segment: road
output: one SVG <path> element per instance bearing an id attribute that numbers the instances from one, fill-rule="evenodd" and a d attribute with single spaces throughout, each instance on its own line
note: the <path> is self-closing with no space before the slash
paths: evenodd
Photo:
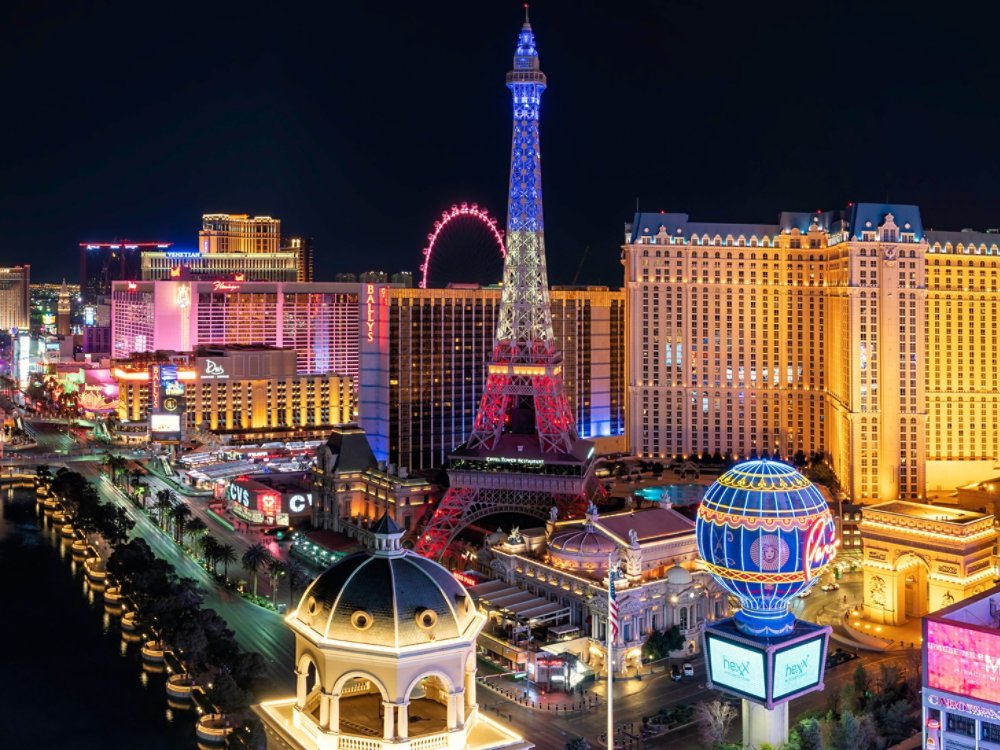
<path id="1" fill-rule="evenodd" d="M 487 714 L 494 717 L 499 716 L 506 722 L 510 716 L 510 723 L 541 750 L 562 750 L 567 742 L 575 736 L 583 736 L 598 748 L 597 739 L 606 729 L 606 704 L 580 714 L 560 715 L 525 708 L 499 697 L 480 686 L 477 698 Z M 621 697 L 616 690 L 615 714 L 617 726 L 631 722 L 638 728 L 644 716 L 648 716 L 663 708 L 684 703 L 694 703 L 719 698 L 721 694 L 706 688 L 704 682 L 704 661 L 700 658 L 693 660 L 697 675 L 678 683 L 671 682 L 667 671 L 644 679 L 642 683 L 631 682 L 633 693 Z M 808 694 L 792 701 L 790 708 L 790 723 L 795 723 L 796 717 L 806 712 L 826 709 L 845 683 L 850 681 L 858 661 L 854 660 L 826 672 L 825 690 Z M 697 734 L 696 727 L 673 732 L 635 746 L 644 749 L 677 748 L 706 749 Z M 889 653 L 863 652 L 860 662 L 871 668 L 884 663 L 905 663 L 911 658 L 908 652 Z M 738 742 L 741 729 L 738 717 L 731 729 L 732 739 Z"/>
<path id="2" fill-rule="evenodd" d="M 267 664 L 267 677 L 271 680 L 273 696 L 287 695 L 294 691 L 294 638 L 280 615 L 249 603 L 241 597 L 220 587 L 203 567 L 189 557 L 147 516 L 134 507 L 101 472 L 99 463 L 78 463 L 72 468 L 92 480 L 103 500 L 123 506 L 136 523 L 132 536 L 143 538 L 157 556 L 171 563 L 181 576 L 194 579 L 205 592 L 205 606 L 214 609 L 225 619 L 244 648 L 261 653 Z M 261 695 L 262 700 L 272 696 Z"/>
<path id="3" fill-rule="evenodd" d="M 294 638 L 280 615 L 249 603 L 238 595 L 219 586 L 208 572 L 188 556 L 147 516 L 134 507 L 101 472 L 101 455 L 91 455 L 88 448 L 82 448 L 72 435 L 62 431 L 59 424 L 37 421 L 32 422 L 39 446 L 23 451 L 24 456 L 14 461 L 5 460 L 4 465 L 49 462 L 54 466 L 64 464 L 91 480 L 104 500 L 124 507 L 135 523 L 131 537 L 143 537 L 157 556 L 170 562 L 181 576 L 194 579 L 205 593 L 205 606 L 214 609 L 225 619 L 244 649 L 261 653 L 267 665 L 266 675 L 272 684 L 271 691 L 260 698 L 286 696 L 294 691 Z M 204 512 L 204 505 L 193 499 L 189 504 L 214 532 L 222 528 Z M 238 544 L 238 556 L 251 542 L 239 535 L 233 534 L 226 537 L 226 542 Z M 165 487 L 172 489 L 152 474 L 148 479 L 154 496 L 156 491 Z M 69 451 L 68 456 L 55 451 Z"/>
<path id="4" fill-rule="evenodd" d="M 100 464 L 73 455 L 74 468 L 93 480 L 102 498 L 124 506 L 137 524 L 132 535 L 144 538 L 157 555 L 171 562 L 182 576 L 194 578 L 206 593 L 205 603 L 226 619 L 244 648 L 261 652 L 267 663 L 267 675 L 273 683 L 273 696 L 288 695 L 294 691 L 294 639 L 279 615 L 262 609 L 221 588 L 204 569 L 182 552 L 150 519 L 132 506 L 100 471 Z M 501 717 L 542 750 L 561 750 L 573 736 L 584 736 L 594 744 L 607 725 L 605 703 L 583 714 L 560 715 L 523 708 L 479 687 L 479 701 L 486 714 Z M 643 717 L 669 706 L 713 699 L 721 694 L 705 688 L 703 660 L 695 659 L 696 676 L 674 684 L 667 671 L 622 685 L 625 694 L 615 697 L 616 723 L 640 725 Z M 792 721 L 803 712 L 826 708 L 845 682 L 850 681 L 856 662 L 849 662 L 826 673 L 826 690 L 792 700 L 790 715 Z M 808 619 L 835 605 L 846 594 L 851 602 L 860 595 L 860 576 L 847 576 L 839 592 L 816 592 L 809 598 L 793 602 L 795 615 Z M 207 514 L 207 501 L 193 497 L 185 498 L 193 511 L 222 541 L 236 545 L 240 555 L 256 538 L 229 532 Z M 694 728 L 688 728 L 636 745 L 642 748 L 704 748 Z M 31 452 L 44 454 L 57 450 L 72 450 L 72 438 L 55 428 L 39 430 L 39 447 Z M 861 661 L 868 666 L 908 659 L 904 652 L 888 654 L 863 653 Z M 160 489 L 176 489 L 153 474 L 146 478 L 152 496 Z M 737 719 L 732 730 L 738 736 L 741 727 Z M 603 686 L 593 691 L 603 694 Z"/>
<path id="5" fill-rule="evenodd" d="M 236 549 L 238 559 L 242 557 L 245 551 L 254 544 L 259 542 L 265 546 L 273 557 L 285 561 L 289 560 L 288 543 L 279 544 L 273 536 L 232 532 L 209 513 L 209 498 L 201 496 L 188 496 L 177 490 L 174 486 L 155 475 L 150 473 L 142 480 L 150 487 L 150 498 L 155 498 L 158 491 L 165 490 L 172 492 L 186 503 L 194 516 L 200 519 L 214 536 L 222 543 L 231 545 Z M 264 596 L 271 596 L 269 581 L 263 571 L 259 574 L 258 593 Z M 238 563 L 230 566 L 230 574 L 244 575 L 249 587 L 252 583 L 250 574 L 243 571 Z M 287 584 L 283 587 L 279 581 L 278 601 L 289 603 L 289 594 Z"/>

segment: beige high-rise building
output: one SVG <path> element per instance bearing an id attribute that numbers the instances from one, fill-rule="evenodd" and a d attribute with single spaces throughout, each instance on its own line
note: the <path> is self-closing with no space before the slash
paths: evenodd
<path id="1" fill-rule="evenodd" d="M 997 428 L 997 280 L 1000 234 L 924 231 L 916 205 L 852 204 L 844 212 L 782 213 L 777 225 L 696 223 L 683 214 L 638 214 L 627 230 L 623 251 L 628 329 L 627 428 L 631 450 L 644 457 L 665 457 L 723 453 L 793 457 L 796 452 L 825 454 L 849 496 L 861 502 L 916 498 L 991 474 L 1000 456 L 1000 432 Z"/>
<path id="2" fill-rule="evenodd" d="M 204 254 L 209 253 L 278 253 L 280 246 L 280 220 L 267 216 L 250 216 L 246 214 L 206 214 L 202 216 L 203 225 L 199 235 L 199 252 Z"/>
<path id="3" fill-rule="evenodd" d="M 29 299 L 30 265 L 25 264 L 12 267 L 0 268 L 0 329 L 9 331 L 13 328 L 23 331 L 28 331 L 30 324 L 30 306 Z"/>

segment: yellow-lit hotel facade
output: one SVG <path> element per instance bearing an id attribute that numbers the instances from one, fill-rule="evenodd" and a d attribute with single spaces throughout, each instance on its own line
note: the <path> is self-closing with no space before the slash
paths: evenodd
<path id="1" fill-rule="evenodd" d="M 919 500 L 930 493 L 992 476 L 1000 453 L 998 421 L 997 316 L 1000 234 L 993 232 L 940 232 L 924 229 L 917 206 L 851 203 L 844 211 L 781 214 L 777 224 L 696 223 L 677 213 L 639 213 L 627 227 L 622 259 L 625 270 L 627 330 L 627 425 L 630 449 L 642 457 L 664 457 L 720 453 L 792 457 L 796 452 L 825 454 L 850 498 L 863 503 L 899 499 Z"/>

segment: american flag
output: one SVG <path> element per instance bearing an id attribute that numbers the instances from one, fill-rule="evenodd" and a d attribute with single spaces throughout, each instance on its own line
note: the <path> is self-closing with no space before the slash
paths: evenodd
<path id="1" fill-rule="evenodd" d="M 614 567 L 609 566 L 609 601 L 608 614 L 610 635 L 612 643 L 617 642 L 619 627 L 619 619 L 618 606 L 614 582 L 617 572 Z"/>

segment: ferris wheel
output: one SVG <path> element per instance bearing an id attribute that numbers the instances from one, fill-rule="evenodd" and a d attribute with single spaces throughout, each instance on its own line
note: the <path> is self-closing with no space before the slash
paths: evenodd
<path id="1" fill-rule="evenodd" d="M 483 286 L 501 283 L 505 253 L 502 230 L 498 228 L 498 221 L 485 210 L 477 205 L 463 202 L 442 213 L 440 219 L 434 222 L 433 231 L 427 235 L 428 244 L 423 250 L 423 258 L 420 268 L 420 288 L 444 288 L 450 283 L 474 283 Z"/>

